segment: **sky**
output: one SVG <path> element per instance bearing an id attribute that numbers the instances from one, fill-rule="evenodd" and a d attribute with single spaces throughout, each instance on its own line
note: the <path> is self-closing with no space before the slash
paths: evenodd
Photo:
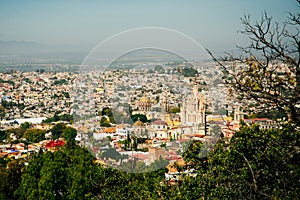
<path id="1" fill-rule="evenodd" d="M 71 0 L 53 0 L 49 1 L 43 0 L 30 0 L 22 1 L 0 0 L 0 41 L 30 41 L 44 44 L 59 49 L 63 49 L 75 51 L 88 51 L 94 47 L 99 43 L 112 35 L 130 29 L 144 27 L 159 27 L 173 29 L 188 35 L 205 47 L 217 51 L 225 51 L 232 50 L 236 44 L 240 44 L 245 42 L 245 37 L 241 35 L 238 31 L 243 29 L 239 19 L 245 14 L 249 14 L 255 19 L 259 19 L 263 11 L 267 11 L 275 20 L 280 21 L 284 20 L 288 11 L 296 12 L 299 8 L 295 0 L 146 0 L 91 0 L 87 1 Z"/>

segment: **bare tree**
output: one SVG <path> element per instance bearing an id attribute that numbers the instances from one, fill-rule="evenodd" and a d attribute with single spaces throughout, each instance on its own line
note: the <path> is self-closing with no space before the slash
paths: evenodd
<path id="1" fill-rule="evenodd" d="M 226 54 L 229 59 L 217 58 L 208 50 L 207 50 L 217 64 L 220 65 L 224 73 L 224 79 L 226 83 L 241 101 L 247 100 L 248 105 L 252 105 L 256 109 L 278 109 L 286 113 L 289 121 L 300 124 L 300 65 L 300 28 L 300 13 L 289 13 L 285 22 L 281 24 L 274 22 L 270 16 L 265 12 L 259 20 L 252 23 L 250 15 L 246 15 L 241 19 L 244 29 L 241 33 L 247 35 L 250 41 L 249 45 L 245 47 L 237 46 L 243 56 L 237 58 L 232 54 Z M 297 0 L 299 7 L 300 5 L 300 0 Z"/>

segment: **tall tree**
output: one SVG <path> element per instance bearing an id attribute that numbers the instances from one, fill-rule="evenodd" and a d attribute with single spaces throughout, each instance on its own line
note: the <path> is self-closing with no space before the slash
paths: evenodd
<path id="1" fill-rule="evenodd" d="M 75 144 L 75 139 L 77 135 L 77 130 L 75 128 L 71 127 L 65 127 L 67 128 L 63 131 L 62 136 L 65 140 L 66 140 L 67 144 Z"/>
<path id="2" fill-rule="evenodd" d="M 16 190 L 15 195 L 18 199 L 91 199 L 97 195 L 98 176 L 97 178 L 98 170 L 96 165 L 94 162 L 94 158 L 87 150 L 77 146 L 70 146 L 54 152 L 40 153 L 31 160 L 25 170 L 22 176 L 22 180 L 18 189 Z"/>
<path id="3" fill-rule="evenodd" d="M 300 132 L 296 130 L 294 126 L 287 126 L 280 129 L 264 130 L 260 130 L 258 126 L 244 127 L 238 132 L 234 136 L 229 142 L 224 139 L 219 142 L 211 153 L 207 156 L 207 166 L 203 168 L 202 163 L 193 162 L 198 170 L 196 179 L 188 176 L 183 179 L 183 183 L 177 187 L 163 188 L 163 197 L 167 199 L 298 199 L 300 190 L 299 185 L 300 168 L 299 170 L 300 153 L 299 149 L 300 141 Z M 199 153 L 200 149 L 195 145 L 190 145 L 190 153 L 194 155 L 189 157 L 194 157 Z"/>
<path id="4" fill-rule="evenodd" d="M 23 137 L 26 138 L 28 142 L 33 143 L 39 142 L 45 139 L 45 132 L 43 130 L 37 129 L 27 129 L 24 133 Z"/>
<path id="5" fill-rule="evenodd" d="M 250 16 L 246 15 L 241 19 L 245 29 L 241 33 L 246 35 L 250 39 L 250 44 L 244 47 L 238 46 L 243 55 L 239 57 L 229 54 L 229 62 L 226 58 L 220 59 L 216 58 L 209 50 L 207 50 L 212 57 L 221 67 L 224 73 L 225 81 L 230 87 L 237 94 L 237 98 L 241 100 L 246 99 L 252 102 L 256 109 L 267 109 L 271 110 L 275 108 L 285 112 L 288 116 L 289 121 L 300 124 L 300 37 L 300 13 L 289 13 L 285 22 L 280 25 L 278 22 L 274 22 L 270 16 L 265 12 L 260 20 L 253 22 Z M 299 8 L 300 4 L 300 0 L 297 0 Z"/>
<path id="6" fill-rule="evenodd" d="M 0 180 L 0 199 L 13 199 L 14 195 L 14 191 L 19 187 L 21 180 L 21 176 L 24 166 L 24 162 L 21 160 L 15 160 L 5 161 L 8 163 L 2 162 L 6 160 L 2 159 L 1 158 L 0 171 L 0 175 L 1 179 Z"/>
<path id="7" fill-rule="evenodd" d="M 58 123 L 54 125 L 51 130 L 52 134 L 52 138 L 55 139 L 57 139 L 61 137 L 63 132 L 66 128 L 65 124 L 59 123 Z"/>

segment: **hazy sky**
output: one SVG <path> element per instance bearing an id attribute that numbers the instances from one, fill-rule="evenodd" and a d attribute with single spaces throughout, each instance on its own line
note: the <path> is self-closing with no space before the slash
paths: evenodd
<path id="1" fill-rule="evenodd" d="M 111 35 L 129 29 L 140 27 L 163 27 L 177 30 L 190 36 L 196 40 L 205 47 L 217 50 L 228 50 L 234 48 L 234 44 L 240 43 L 244 39 L 237 31 L 242 29 L 240 18 L 247 13 L 254 17 L 259 18 L 264 9 L 277 20 L 284 20 L 287 11 L 298 11 L 296 0 L 189 0 L 114 0 L 100 1 L 52 0 L 46 1 L 30 0 L 22 1 L 0 0 L 0 40 L 7 41 L 13 40 L 22 41 L 34 41 L 52 46 L 70 49 L 77 51 L 90 49 Z"/>

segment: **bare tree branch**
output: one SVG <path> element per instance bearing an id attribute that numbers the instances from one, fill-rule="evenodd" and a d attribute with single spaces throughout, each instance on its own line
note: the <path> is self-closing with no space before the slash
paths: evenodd
<path id="1" fill-rule="evenodd" d="M 207 49 L 206 50 L 212 58 L 221 68 L 224 74 L 224 81 L 235 93 L 238 99 L 242 100 L 247 100 L 254 103 L 257 109 L 272 109 L 276 108 L 284 111 L 289 116 L 289 120 L 294 122 L 300 124 L 300 115 L 299 113 L 300 101 L 300 33 L 299 29 L 300 23 L 300 14 L 289 13 L 286 22 L 281 25 L 277 22 L 273 22 L 271 17 L 264 11 L 260 20 L 252 23 L 250 15 L 244 15 L 241 21 L 244 26 L 244 30 L 239 32 L 245 35 L 251 40 L 247 47 L 237 46 L 240 51 L 246 55 L 246 57 L 235 58 L 232 54 L 226 54 L 230 60 L 215 57 L 212 52 Z M 297 1 L 300 5 L 300 0 Z"/>

